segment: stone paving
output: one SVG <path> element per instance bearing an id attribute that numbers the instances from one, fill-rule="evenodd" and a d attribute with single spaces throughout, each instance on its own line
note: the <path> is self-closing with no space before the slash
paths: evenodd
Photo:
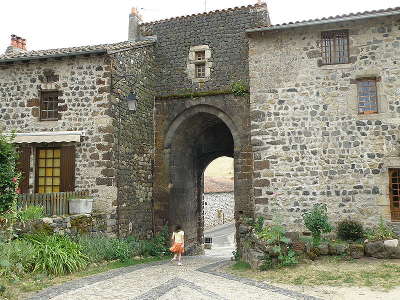
<path id="1" fill-rule="evenodd" d="M 218 271 L 226 261 L 211 256 L 199 256 L 197 257 L 185 257 L 183 266 L 179 266 L 175 263 L 167 262 L 155 263 L 124 268 L 77 280 L 45 290 L 31 297 L 31 300 L 43 299 L 64 300 L 85 299 L 89 300 L 106 299 L 136 300 L 143 299 L 258 299 L 319 299 L 298 292 L 251 280 L 238 277 Z"/>

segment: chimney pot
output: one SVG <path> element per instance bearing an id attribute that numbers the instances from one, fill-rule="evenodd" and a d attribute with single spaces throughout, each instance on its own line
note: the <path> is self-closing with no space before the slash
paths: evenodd
<path id="1" fill-rule="evenodd" d="M 26 39 L 22 39 L 22 48 L 21 49 L 26 51 L 27 50 L 26 47 Z"/>
<path id="2" fill-rule="evenodd" d="M 7 48 L 6 53 L 7 54 L 22 52 L 27 51 L 26 46 L 26 39 L 24 39 L 14 34 L 12 34 L 11 37 L 11 42 L 9 47 Z"/>
<path id="3" fill-rule="evenodd" d="M 132 7 L 131 11 L 131 15 L 138 16 L 138 12 L 137 8 L 133 7 Z"/>
<path id="4" fill-rule="evenodd" d="M 9 44 L 13 47 L 17 47 L 17 40 L 16 35 L 12 34 L 11 37 L 11 44 Z"/>

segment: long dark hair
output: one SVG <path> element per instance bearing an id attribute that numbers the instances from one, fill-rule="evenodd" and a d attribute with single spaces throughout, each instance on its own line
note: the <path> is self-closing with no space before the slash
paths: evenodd
<path id="1" fill-rule="evenodd" d="M 175 224 L 175 232 L 179 232 L 182 228 L 181 225 L 177 224 L 176 226 Z"/>

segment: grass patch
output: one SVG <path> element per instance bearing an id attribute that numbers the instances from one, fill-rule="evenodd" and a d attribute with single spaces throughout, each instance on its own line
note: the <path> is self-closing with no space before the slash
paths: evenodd
<path id="1" fill-rule="evenodd" d="M 226 269 L 226 271 L 234 274 L 259 280 L 282 284 L 312 286 L 345 286 L 368 287 L 386 291 L 394 288 L 400 286 L 400 260 L 379 260 L 367 258 L 363 258 L 358 260 L 347 260 L 340 257 L 323 257 L 315 261 L 303 261 L 300 265 L 273 270 L 263 271 L 256 271 L 234 267 L 237 263 Z"/>
<path id="2" fill-rule="evenodd" d="M 251 267 L 249 263 L 242 261 L 237 261 L 236 263 L 231 266 L 232 270 L 239 271 L 245 271 L 251 269 Z"/>
<path id="3" fill-rule="evenodd" d="M 0 284 L 6 288 L 3 294 L 0 294 L 0 299 L 15 300 L 25 298 L 30 293 L 44 289 L 53 285 L 61 284 L 68 281 L 101 273 L 114 269 L 131 266 L 139 264 L 147 263 L 169 259 L 169 257 L 158 258 L 154 257 L 148 257 L 150 258 L 134 259 L 129 259 L 125 261 L 119 261 L 99 263 L 94 263 L 90 265 L 84 270 L 67 275 L 58 277 L 37 273 L 33 273 L 17 280 L 7 280 L 3 278 L 0 278 Z"/>

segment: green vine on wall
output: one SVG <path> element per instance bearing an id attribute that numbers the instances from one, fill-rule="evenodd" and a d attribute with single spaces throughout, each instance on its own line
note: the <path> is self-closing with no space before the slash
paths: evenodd
<path id="1" fill-rule="evenodd" d="M 234 82 L 231 86 L 230 89 L 219 90 L 199 91 L 200 92 L 186 91 L 181 93 L 173 94 L 162 96 L 158 96 L 157 95 L 156 100 L 165 100 L 182 99 L 186 99 L 190 98 L 190 99 L 209 96 L 226 95 L 232 94 L 235 96 L 240 97 L 244 96 L 249 93 L 249 89 L 248 86 L 241 81 L 236 81 L 238 82 Z"/>
<path id="2" fill-rule="evenodd" d="M 249 93 L 249 89 L 248 86 L 241 81 L 240 81 L 233 83 L 231 86 L 232 93 L 236 96 L 244 96 Z"/>

